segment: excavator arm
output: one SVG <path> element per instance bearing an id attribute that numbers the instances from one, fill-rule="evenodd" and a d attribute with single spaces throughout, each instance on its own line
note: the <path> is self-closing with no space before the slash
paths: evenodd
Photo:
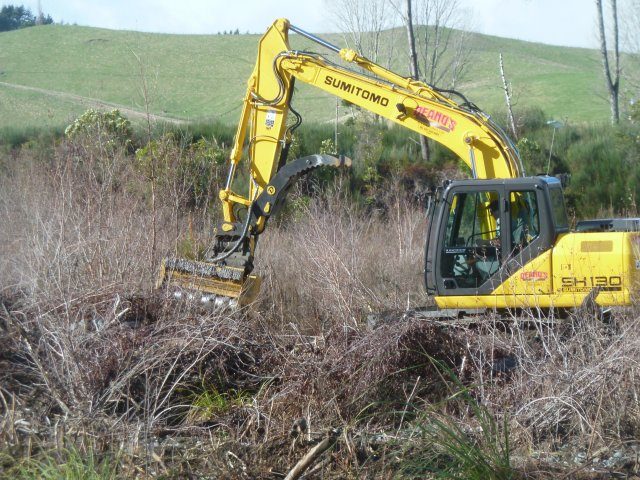
<path id="1" fill-rule="evenodd" d="M 278 19 L 260 40 L 257 61 L 248 82 L 242 110 L 230 157 L 227 181 L 220 193 L 224 221 L 217 228 L 212 251 L 205 262 L 167 259 L 163 262 L 159 282 L 205 293 L 208 299 L 232 298 L 243 304 L 254 297 L 260 281 L 251 275 L 255 245 L 269 218 L 283 202 L 288 189 L 298 177 L 322 166 L 338 167 L 349 164 L 349 159 L 320 155 L 314 155 L 286 163 L 292 130 L 300 124 L 299 116 L 290 105 L 295 81 L 300 81 L 339 97 L 437 142 L 453 151 L 468 165 L 474 178 L 482 179 L 519 177 L 523 175 L 523 169 L 515 147 L 499 127 L 485 114 L 459 94 L 463 101 L 457 104 L 442 91 L 419 81 L 401 76 L 384 68 L 348 49 L 341 49 L 294 26 L 284 19 Z M 343 62 L 359 67 L 357 71 L 337 64 L 318 54 L 291 50 L 288 37 L 291 30 L 338 54 Z M 247 166 L 245 178 L 249 181 L 244 194 L 233 190 L 240 165 L 246 157 Z M 298 118 L 292 126 L 287 120 L 291 112 Z"/>

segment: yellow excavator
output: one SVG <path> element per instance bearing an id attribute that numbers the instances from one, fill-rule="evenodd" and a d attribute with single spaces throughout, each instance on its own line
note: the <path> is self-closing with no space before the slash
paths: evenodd
<path id="1" fill-rule="evenodd" d="M 390 71 L 348 49 L 341 49 L 291 24 L 285 19 L 276 20 L 260 40 L 256 64 L 250 77 L 229 162 L 229 171 L 225 186 L 220 192 L 224 221 L 217 227 L 211 255 L 206 260 L 164 259 L 158 282 L 162 287 L 173 287 L 179 292 L 195 292 L 204 303 L 244 305 L 254 299 L 261 282 L 252 272 L 256 243 L 270 216 L 277 212 L 292 184 L 301 176 L 321 167 L 349 166 L 349 158 L 317 155 L 286 161 L 293 131 L 302 121 L 291 105 L 296 80 L 327 92 L 433 140 L 455 152 L 470 168 L 473 179 L 448 182 L 434 191 L 429 201 L 425 262 L 425 283 L 440 312 L 458 314 L 497 310 L 528 308 L 544 310 L 576 308 L 588 299 L 603 307 L 630 304 L 637 290 L 640 274 L 640 218 L 606 219 L 579 222 L 571 232 L 560 179 L 548 175 L 526 176 L 517 149 L 499 126 L 460 93 L 440 89 Z M 318 54 L 290 49 L 288 36 L 292 31 L 338 54 L 344 63 L 356 66 L 357 70 L 339 65 Z M 231 189 L 241 164 L 249 184 L 244 195 Z M 291 113 L 296 121 L 287 121 Z"/>

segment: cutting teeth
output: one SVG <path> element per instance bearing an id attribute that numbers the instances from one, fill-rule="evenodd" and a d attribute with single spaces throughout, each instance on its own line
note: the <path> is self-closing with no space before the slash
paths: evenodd
<path id="1" fill-rule="evenodd" d="M 260 285 L 260 279 L 253 275 L 245 276 L 243 268 L 217 265 L 213 263 L 180 259 L 173 259 L 165 258 L 162 263 L 156 287 L 177 287 L 179 291 L 186 291 L 194 299 L 199 296 L 202 303 L 217 305 L 226 302 L 244 305 L 251 302 L 257 295 Z"/>
<path id="2" fill-rule="evenodd" d="M 197 302 L 206 307 L 217 309 L 226 309 L 224 308 L 236 309 L 239 305 L 238 300 L 233 298 L 210 294 L 195 294 L 195 292 L 178 289 L 173 292 L 173 295 L 176 299 Z"/>

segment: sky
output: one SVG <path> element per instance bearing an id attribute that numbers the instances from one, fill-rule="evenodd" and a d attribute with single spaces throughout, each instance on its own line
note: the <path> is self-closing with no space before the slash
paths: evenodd
<path id="1" fill-rule="evenodd" d="M 237 29 L 242 33 L 263 33 L 275 18 L 286 17 L 295 25 L 308 31 L 319 33 L 337 30 L 326 7 L 331 0 L 82 0 L 40 0 L 43 12 L 52 16 L 54 21 L 105 28 L 167 33 L 194 34 L 208 34 Z M 595 2 L 591 0 L 460 0 L 462 7 L 461 11 L 474 31 L 486 34 L 559 45 L 593 48 L 597 46 L 595 23 Z M 38 10 L 38 0 L 0 0 L 0 5 L 26 5 L 35 14 Z"/>

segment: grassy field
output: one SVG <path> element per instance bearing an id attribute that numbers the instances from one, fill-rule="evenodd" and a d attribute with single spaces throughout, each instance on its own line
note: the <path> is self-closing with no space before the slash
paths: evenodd
<path id="1" fill-rule="evenodd" d="M 228 123 L 236 123 L 246 80 L 252 68 L 259 35 L 171 35 L 108 30 L 86 27 L 50 25 L 0 33 L 0 104 L 3 108 L 0 127 L 36 127 L 64 125 L 96 101 L 136 111 L 144 111 L 143 77 L 148 86 L 148 101 L 151 112 L 166 118 L 200 122 L 215 118 Z M 594 50 L 552 46 L 474 34 L 471 41 L 473 48 L 472 57 L 459 89 L 484 110 L 499 114 L 504 110 L 498 65 L 498 54 L 503 53 L 507 74 L 513 85 L 517 109 L 540 107 L 552 118 L 577 122 L 607 120 L 608 109 L 598 53 Z M 307 121 L 330 121 L 335 114 L 335 98 L 302 85 L 295 102 Z M 401 73 L 407 73 L 403 32 L 387 32 L 387 45 L 393 52 L 392 68 Z M 309 44 L 292 35 L 292 48 L 309 48 Z M 341 35 L 333 34 L 326 37 L 338 45 L 345 45 Z M 33 90 L 19 90 L 16 86 L 31 86 Z M 627 66 L 627 74 L 634 70 Z"/>

